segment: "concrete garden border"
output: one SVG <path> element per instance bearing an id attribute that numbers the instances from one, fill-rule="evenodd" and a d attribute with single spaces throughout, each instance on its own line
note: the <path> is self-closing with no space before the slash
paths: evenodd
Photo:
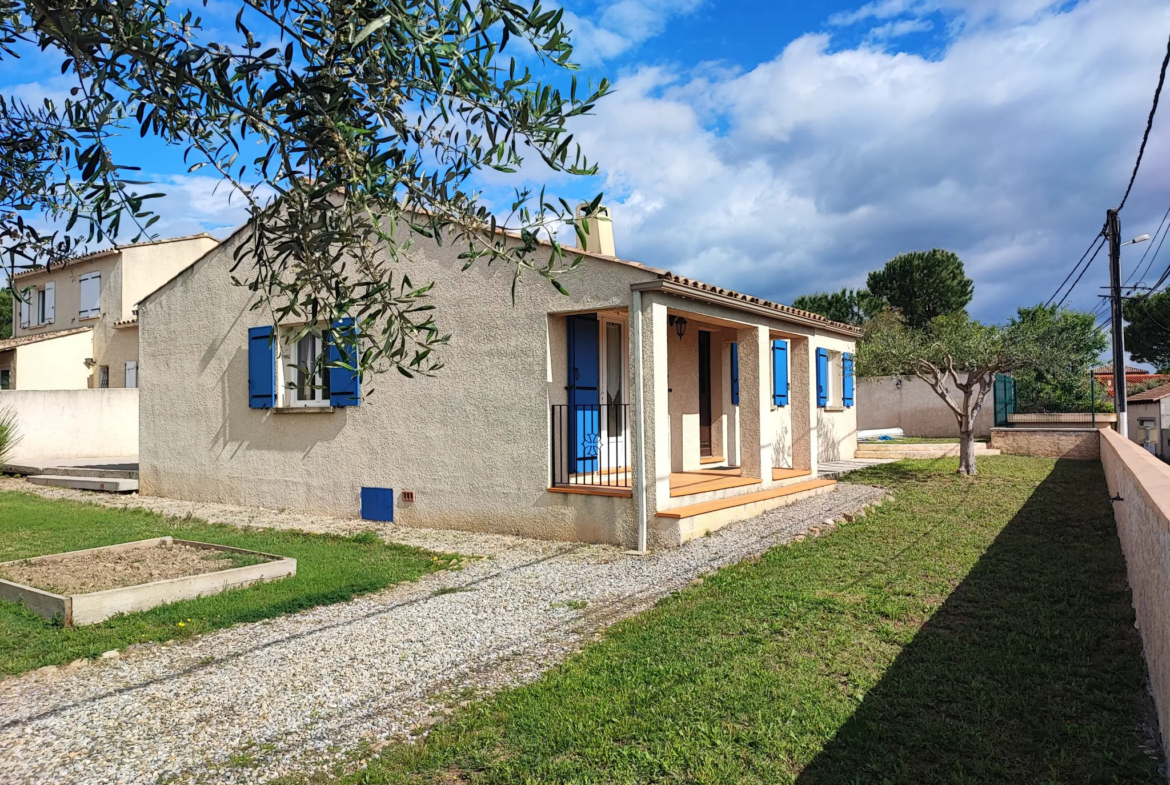
<path id="1" fill-rule="evenodd" d="M 61 618 L 65 626 L 79 626 L 97 623 L 117 614 L 143 611 L 162 604 L 214 594 L 258 582 L 294 576 L 296 572 L 296 559 L 228 546 L 164 537 L 42 556 L 0 563 L 0 569 L 13 564 L 62 560 L 100 551 L 119 551 L 176 544 L 202 549 L 251 555 L 272 560 L 262 563 L 95 592 L 64 596 L 5 580 L 0 579 L 0 599 L 22 602 L 31 611 L 47 619 Z"/>

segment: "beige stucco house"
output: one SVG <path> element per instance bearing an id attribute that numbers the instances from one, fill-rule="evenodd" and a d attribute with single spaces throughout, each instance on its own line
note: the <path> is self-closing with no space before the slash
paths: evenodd
<path id="1" fill-rule="evenodd" d="M 13 315 L 13 338 L 0 341 L 0 389 L 41 390 L 136 387 L 139 370 L 138 334 L 136 308 L 139 301 L 218 244 L 207 234 L 158 241 L 117 246 L 50 266 L 21 271 L 13 280 L 23 297 Z"/>
<path id="2" fill-rule="evenodd" d="M 454 246 L 417 242 L 410 277 L 438 281 L 430 299 L 451 341 L 442 351 L 445 367 L 432 378 L 407 379 L 390 372 L 358 384 L 344 369 L 331 369 L 328 392 L 302 383 L 296 363 L 322 349 L 313 335 L 293 347 L 283 340 L 290 325 L 275 326 L 247 289 L 229 282 L 234 250 L 250 236 L 241 230 L 145 299 L 139 307 L 140 361 L 152 370 L 140 380 L 140 489 L 143 494 L 281 508 L 418 525 L 649 547 L 671 545 L 806 495 L 832 491 L 832 480 L 817 479 L 818 462 L 852 457 L 855 449 L 852 355 L 859 330 L 806 312 L 726 290 L 615 257 L 609 220 L 595 220 L 583 263 L 562 281 L 571 294 L 563 296 L 541 279 L 526 280 L 512 305 L 510 270 L 481 264 L 463 272 Z"/>

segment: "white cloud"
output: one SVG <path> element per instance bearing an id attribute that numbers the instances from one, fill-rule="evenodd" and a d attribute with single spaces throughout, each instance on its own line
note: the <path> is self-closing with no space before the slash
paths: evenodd
<path id="1" fill-rule="evenodd" d="M 693 75 L 647 67 L 619 81 L 616 92 L 575 130 L 587 151 L 601 162 L 615 220 L 619 254 L 752 293 L 788 300 L 803 292 L 864 283 L 865 273 L 901 251 L 940 245 L 960 252 L 976 282 L 975 312 L 987 318 L 1001 319 L 1018 306 L 1044 300 L 1058 284 L 1123 191 L 1137 151 L 1170 26 L 1170 7 L 1155 0 L 1136 0 L 1125 5 L 1096 0 L 1062 11 L 1049 10 L 1018 23 L 962 28 L 937 60 L 863 46 L 833 52 L 827 35 L 808 35 L 793 42 L 777 57 L 745 73 Z M 1151 231 L 1170 201 L 1170 120 L 1163 114 L 1147 149 L 1142 175 L 1123 217 L 1127 232 Z M 1103 267 L 1082 281 L 1076 302 L 1085 307 L 1094 303 Z M 996 3 L 967 2 L 983 12 Z"/>
<path id="2" fill-rule="evenodd" d="M 891 21 L 873 28 L 867 34 L 871 40 L 882 41 L 901 37 L 916 32 L 927 32 L 932 30 L 934 26 L 932 22 L 926 19 L 905 19 L 897 21 Z"/>
<path id="3" fill-rule="evenodd" d="M 699 8 L 706 0 L 616 0 L 605 5 L 599 14 L 587 17 L 570 9 L 567 5 L 563 20 L 571 32 L 574 46 L 574 60 L 583 64 L 593 64 L 624 54 L 643 42 L 661 34 L 672 17 L 690 14 Z"/>

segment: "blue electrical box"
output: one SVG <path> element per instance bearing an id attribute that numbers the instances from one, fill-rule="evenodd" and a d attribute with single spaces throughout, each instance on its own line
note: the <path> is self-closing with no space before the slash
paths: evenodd
<path id="1" fill-rule="evenodd" d="M 393 522 L 394 502 L 394 490 L 389 488 L 362 487 L 361 492 L 361 518 L 365 520 Z"/>

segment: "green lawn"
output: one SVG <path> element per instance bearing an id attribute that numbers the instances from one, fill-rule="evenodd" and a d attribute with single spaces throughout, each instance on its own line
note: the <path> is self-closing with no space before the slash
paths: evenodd
<path id="1" fill-rule="evenodd" d="M 1152 711 L 1144 691 L 1144 667 L 1102 471 L 1098 463 L 1005 457 L 980 459 L 980 477 L 955 477 L 955 460 L 901 462 L 868 469 L 849 478 L 888 486 L 897 497 L 862 520 L 719 572 L 634 619 L 615 625 L 604 638 L 533 684 L 475 702 L 435 727 L 422 743 L 394 745 L 343 782 L 378 783 L 826 783 L 1160 783 L 1158 761 L 1150 751 Z M 284 783 L 327 780 L 322 773 Z"/>
<path id="2" fill-rule="evenodd" d="M 56 665 L 136 643 L 180 638 L 241 622 L 257 621 L 319 605 L 340 602 L 448 566 L 450 557 L 404 546 L 386 544 L 371 533 L 349 537 L 314 535 L 288 531 L 250 530 L 166 517 L 142 510 L 124 510 L 43 498 L 26 493 L 0 493 L 0 562 L 51 553 L 95 547 L 165 535 L 262 551 L 297 558 L 297 576 L 118 617 L 96 625 L 66 629 L 26 610 L 21 604 L 0 601 L 0 673 L 17 673 L 45 665 Z"/>

